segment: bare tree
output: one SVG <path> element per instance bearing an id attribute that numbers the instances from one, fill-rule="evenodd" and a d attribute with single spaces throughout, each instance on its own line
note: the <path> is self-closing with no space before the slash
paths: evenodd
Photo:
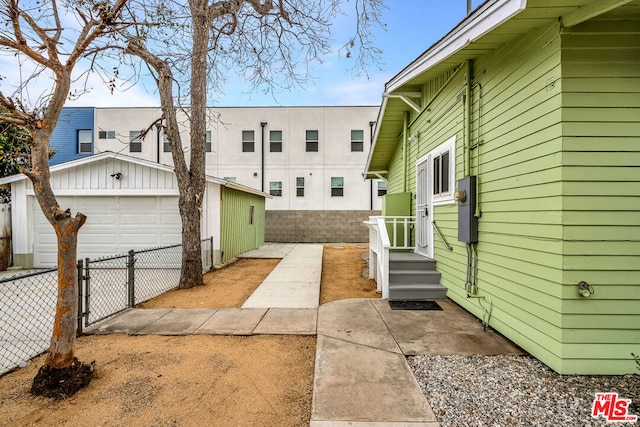
<path id="1" fill-rule="evenodd" d="M 182 224 L 182 269 L 179 287 L 188 288 L 202 284 L 201 235 L 201 205 L 205 188 L 205 152 L 208 91 L 223 89 L 226 73 L 239 74 L 252 84 L 253 89 L 261 87 L 268 91 L 280 88 L 290 89 L 304 85 L 309 78 L 308 65 L 315 61 L 321 61 L 332 49 L 330 42 L 332 19 L 343 12 L 340 6 L 351 3 L 355 9 L 354 32 L 339 49 L 348 57 L 354 57 L 354 69 L 362 71 L 377 65 L 379 52 L 371 42 L 371 31 L 374 26 L 383 26 L 379 19 L 384 5 L 382 0 L 328 0 L 318 1 L 296 0 L 188 0 L 188 7 L 171 0 L 152 0 L 140 3 L 157 9 L 155 15 L 173 26 L 156 26 L 150 32 L 148 27 L 129 36 L 125 52 L 142 59 L 152 70 L 158 84 L 165 131 L 170 144 L 180 193 L 179 202 Z M 180 109 L 188 115 L 190 135 L 190 160 L 187 165 L 178 128 L 177 113 Z"/>
<path id="2" fill-rule="evenodd" d="M 58 294 L 54 327 L 46 360 L 34 380 L 32 387 L 33 393 L 55 396 L 71 395 L 90 381 L 93 371 L 92 366 L 80 362 L 73 356 L 77 325 L 78 281 L 76 265 L 77 253 L 77 233 L 87 219 L 80 211 L 75 215 L 59 206 L 50 184 L 49 153 L 49 141 L 71 89 L 74 69 L 82 59 L 99 47 L 95 44 L 101 39 L 120 30 L 117 21 L 127 0 L 106 1 L 60 2 L 56 0 L 21 2 L 17 0 L 3 0 L 0 4 L 0 51 L 18 56 L 28 64 L 28 75 L 19 89 L 27 90 L 44 77 L 52 82 L 52 87 L 33 102 L 19 95 L 25 91 L 18 90 L 16 96 L 0 92 L 0 122 L 16 125 L 27 131 L 31 141 L 31 167 L 20 169 L 32 182 L 36 198 L 44 214 L 55 230 L 58 244 Z M 67 20 L 75 16 L 76 22 Z"/>

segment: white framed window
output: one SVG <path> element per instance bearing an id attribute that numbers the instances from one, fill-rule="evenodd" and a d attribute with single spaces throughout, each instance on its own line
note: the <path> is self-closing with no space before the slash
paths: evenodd
<path id="1" fill-rule="evenodd" d="M 212 132 L 210 131 L 206 131 L 206 137 L 205 148 L 205 152 L 212 152 Z"/>
<path id="2" fill-rule="evenodd" d="M 379 197 L 383 196 L 387 194 L 387 182 L 383 180 L 379 180 L 377 183 L 377 194 Z"/>
<path id="3" fill-rule="evenodd" d="M 116 137 L 115 131 L 107 131 L 101 130 L 99 131 L 98 132 L 98 139 L 115 139 Z"/>
<path id="4" fill-rule="evenodd" d="M 319 134 L 318 130 L 306 130 L 306 152 L 318 152 L 319 150 Z"/>
<path id="5" fill-rule="evenodd" d="M 141 132 L 142 131 L 130 131 L 129 134 L 129 152 L 134 153 L 138 153 L 142 152 L 142 138 L 140 138 Z"/>
<path id="6" fill-rule="evenodd" d="M 282 152 L 282 131 L 280 130 L 271 130 L 270 133 L 270 152 Z"/>
<path id="7" fill-rule="evenodd" d="M 331 196 L 334 197 L 343 197 L 344 193 L 344 178 L 342 177 L 331 177 Z"/>
<path id="8" fill-rule="evenodd" d="M 243 130 L 242 133 L 242 152 L 254 152 L 255 150 L 255 132 L 252 130 Z"/>
<path id="9" fill-rule="evenodd" d="M 363 152 L 364 150 L 364 131 L 362 130 L 351 130 L 351 151 L 354 152 Z"/>
<path id="10" fill-rule="evenodd" d="M 86 130 L 82 129 L 84 130 L 79 130 L 77 135 L 78 139 L 78 153 L 86 154 L 90 154 L 92 151 L 92 130 Z"/>
<path id="11" fill-rule="evenodd" d="M 304 177 L 297 177 L 296 180 L 296 196 L 299 197 L 304 197 L 305 189 L 305 181 Z"/>
<path id="12" fill-rule="evenodd" d="M 163 134 L 163 152 L 171 152 L 171 146 L 167 135 L 165 134 Z"/>
<path id="13" fill-rule="evenodd" d="M 453 136 L 429 153 L 431 160 L 430 165 L 431 169 L 432 191 L 433 198 L 432 200 L 434 204 L 442 204 L 455 202 L 453 196 L 455 184 L 455 144 L 456 138 Z"/>
<path id="14" fill-rule="evenodd" d="M 275 196 L 273 197 L 278 197 L 282 196 L 282 182 L 278 181 L 279 182 L 272 181 L 269 185 L 270 191 L 270 195 Z"/>

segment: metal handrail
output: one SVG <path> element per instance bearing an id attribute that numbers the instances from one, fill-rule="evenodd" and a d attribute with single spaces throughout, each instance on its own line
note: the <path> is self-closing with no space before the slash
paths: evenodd
<path id="1" fill-rule="evenodd" d="M 432 226 L 433 224 L 434 229 L 441 240 L 446 249 L 450 250 L 448 251 L 453 251 L 453 247 L 447 243 L 444 237 L 440 231 L 436 224 L 436 220 L 432 221 Z"/>

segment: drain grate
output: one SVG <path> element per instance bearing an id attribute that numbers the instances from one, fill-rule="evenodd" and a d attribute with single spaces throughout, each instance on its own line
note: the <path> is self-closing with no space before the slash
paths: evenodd
<path id="1" fill-rule="evenodd" d="M 392 310 L 443 310 L 435 301 L 409 301 L 403 300 L 401 301 L 389 301 L 389 304 Z"/>

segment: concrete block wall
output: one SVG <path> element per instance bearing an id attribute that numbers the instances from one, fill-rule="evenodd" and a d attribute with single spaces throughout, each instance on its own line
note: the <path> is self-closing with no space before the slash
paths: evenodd
<path id="1" fill-rule="evenodd" d="M 326 210 L 322 211 L 316 210 L 266 210 L 265 242 L 296 243 L 330 243 L 334 242 L 355 243 L 367 243 L 369 238 L 368 229 L 363 223 L 372 215 L 380 215 L 380 211 L 374 210 Z"/>

